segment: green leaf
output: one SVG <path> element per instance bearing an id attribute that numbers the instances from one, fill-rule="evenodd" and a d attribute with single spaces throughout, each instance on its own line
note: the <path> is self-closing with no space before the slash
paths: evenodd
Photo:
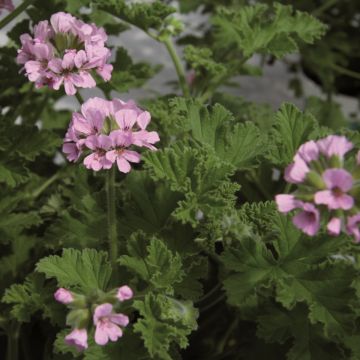
<path id="1" fill-rule="evenodd" d="M 134 326 L 134 331 L 140 333 L 146 347 L 151 357 L 166 360 L 173 360 L 169 353 L 171 343 L 177 343 L 181 348 L 185 348 L 188 344 L 187 336 L 197 327 L 196 323 L 197 313 L 190 303 L 181 302 L 177 300 L 160 295 L 147 294 L 144 301 L 135 301 L 134 306 L 140 313 L 141 317 Z"/>
<path id="2" fill-rule="evenodd" d="M 49 318 L 53 325 L 64 325 L 64 321 L 63 306 L 60 304 L 54 301 L 53 296 L 55 289 L 52 285 L 46 284 L 44 277 L 39 274 L 35 274 L 33 273 L 28 276 L 23 284 L 13 284 L 10 288 L 6 289 L 5 293 L 2 299 L 3 303 L 11 305 L 10 315 L 20 322 L 29 322 L 32 316 L 38 311 L 43 311 L 43 318 Z"/>
<path id="3" fill-rule="evenodd" d="M 213 20 L 217 48 L 226 49 L 235 47 L 242 52 L 245 59 L 250 57 L 257 52 L 271 54 L 279 58 L 283 57 L 286 54 L 296 52 L 298 48 L 297 42 L 300 38 L 303 42 L 311 44 L 323 35 L 327 27 L 318 20 L 310 15 L 306 13 L 298 11 L 294 13 L 292 7 L 275 3 L 273 8 L 263 4 L 256 4 L 252 6 L 243 6 L 235 10 L 224 8 L 220 8 Z"/>
<path id="4" fill-rule="evenodd" d="M 184 194 L 184 198 L 179 201 L 178 206 L 174 213 L 174 217 L 184 223 L 188 223 L 195 227 L 200 220 L 215 217 L 232 207 L 235 201 L 235 192 L 240 188 L 237 184 L 229 181 L 228 178 L 234 171 L 231 165 L 222 161 L 214 156 L 212 152 L 208 153 L 205 149 L 185 147 L 181 146 L 174 146 L 155 153 L 148 153 L 145 158 L 145 165 L 154 180 L 162 180 L 168 184 L 173 191 L 179 192 Z"/>
<path id="5" fill-rule="evenodd" d="M 304 235 L 292 225 L 290 218 L 275 213 L 269 220 L 273 227 L 271 250 L 259 239 L 246 237 L 239 240 L 238 244 L 223 253 L 223 263 L 231 272 L 224 282 L 230 304 L 241 306 L 242 302 L 251 297 L 259 298 L 268 292 L 268 296 L 274 292 L 277 301 L 290 311 L 299 301 L 307 304 L 309 311 L 309 321 L 313 324 L 322 323 L 326 335 L 342 337 L 351 331 L 354 314 L 350 304 L 355 301 L 354 296 L 355 292 L 351 285 L 354 272 L 350 265 L 339 261 L 335 263 L 329 263 L 329 255 L 338 253 L 345 240 L 343 237 L 330 239 L 326 236 L 318 236 L 314 238 L 309 238 Z"/>
<path id="6" fill-rule="evenodd" d="M 312 115 L 308 113 L 303 113 L 292 104 L 286 103 L 281 106 L 280 110 L 276 113 L 274 126 L 271 134 L 272 146 L 270 149 L 268 156 L 272 163 L 276 165 L 284 166 L 292 162 L 294 156 L 298 148 L 311 137 L 312 132 L 316 130 L 318 126 L 316 121 Z"/>
<path id="7" fill-rule="evenodd" d="M 171 14 L 175 12 L 174 8 L 169 6 L 158 0 L 148 3 L 145 2 L 141 3 L 133 3 L 129 4 L 123 0 L 93 0 L 92 3 L 96 5 L 100 9 L 106 11 L 115 16 L 140 28 L 146 31 L 150 29 L 160 29 L 165 19 Z"/>
<path id="8" fill-rule="evenodd" d="M 231 113 L 222 106 L 217 104 L 210 110 L 193 101 L 187 101 L 184 99 L 176 99 L 171 102 L 174 112 L 182 115 L 185 123 L 191 132 L 192 137 L 202 145 L 210 149 L 219 160 L 227 163 L 237 169 L 245 169 L 250 168 L 256 165 L 256 159 L 264 152 L 265 142 L 265 138 L 254 124 L 249 122 L 243 123 L 236 123 Z"/>
<path id="9" fill-rule="evenodd" d="M 109 281 L 111 273 L 111 267 L 107 258 L 107 253 L 98 251 L 91 249 L 85 249 L 81 251 L 73 249 L 63 249 L 62 256 L 50 256 L 42 259 L 37 263 L 36 268 L 37 271 L 45 274 L 46 278 L 56 278 L 59 286 L 68 287 L 80 288 L 84 291 L 90 291 L 96 289 L 106 290 L 107 285 Z"/>
<path id="10" fill-rule="evenodd" d="M 137 236 L 133 236 L 129 242 L 127 247 L 129 255 L 124 255 L 120 257 L 120 264 L 127 267 L 133 272 L 137 274 L 150 285 L 155 289 L 162 291 L 168 294 L 174 294 L 173 286 L 181 281 L 184 276 L 184 272 L 182 269 L 182 262 L 179 254 L 171 252 L 161 240 L 156 238 L 150 239 L 149 244 L 145 246 L 144 234 L 138 234 Z"/>

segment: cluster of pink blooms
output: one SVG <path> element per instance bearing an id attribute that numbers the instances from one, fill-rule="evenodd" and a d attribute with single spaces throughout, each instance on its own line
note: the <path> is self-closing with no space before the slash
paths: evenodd
<path id="1" fill-rule="evenodd" d="M 303 144 L 298 150 L 291 164 L 285 169 L 285 180 L 292 184 L 296 184 L 297 188 L 293 194 L 281 194 L 276 196 L 276 201 L 279 211 L 285 213 L 298 209 L 297 213 L 293 218 L 294 225 L 309 236 L 314 236 L 324 223 L 329 234 L 335 236 L 344 232 L 354 237 L 355 241 L 360 242 L 360 206 L 359 202 L 360 182 L 360 150 L 354 158 L 346 156 L 353 148 L 353 144 L 344 136 L 331 135 L 317 141 L 310 141 Z"/>
<path id="2" fill-rule="evenodd" d="M 119 99 L 109 101 L 99 98 L 91 98 L 84 103 L 81 107 L 81 113 L 76 112 L 74 113 L 64 140 L 63 151 L 66 155 L 69 161 L 77 161 L 84 152 L 86 155 L 83 160 L 84 165 L 89 169 L 96 171 L 103 169 L 110 169 L 116 161 L 119 172 L 128 173 L 131 169 L 130 163 L 139 163 L 141 158 L 139 153 L 128 149 L 134 145 L 140 147 L 145 147 L 151 150 L 156 150 L 154 144 L 160 140 L 157 132 L 153 131 L 147 131 L 146 129 L 151 119 L 150 113 L 142 110 L 132 101 L 125 102 Z"/>
<path id="3" fill-rule="evenodd" d="M 63 12 L 59 12 L 51 16 L 50 23 L 47 21 L 40 21 L 34 28 L 33 38 L 30 34 L 23 34 L 20 38 L 22 46 L 18 51 L 17 62 L 24 65 L 25 72 L 29 80 L 35 83 L 36 87 L 48 86 L 53 89 L 58 90 L 63 83 L 67 95 L 74 95 L 78 88 L 92 88 L 97 85 L 92 75 L 94 71 L 106 81 L 110 80 L 113 67 L 107 63 L 111 54 L 110 50 L 105 45 L 107 36 L 103 28 L 99 28 L 92 24 L 87 24 L 69 14 Z"/>
<path id="4" fill-rule="evenodd" d="M 3 9 L 7 10 L 8 11 L 12 11 L 14 10 L 14 6 L 12 2 L 12 0 L 0 0 L 0 14 L 1 14 Z"/>
<path id="5" fill-rule="evenodd" d="M 93 312 L 93 319 L 92 323 L 86 323 L 72 329 L 72 330 L 65 338 L 66 344 L 76 347 L 78 351 L 82 351 L 88 348 L 88 332 L 94 325 L 95 329 L 94 337 L 96 344 L 103 346 L 107 344 L 109 340 L 115 342 L 124 334 L 122 328 L 127 326 L 129 322 L 129 318 L 123 314 L 114 312 L 114 305 L 110 303 L 104 303 L 96 306 Z M 55 299 L 59 302 L 75 308 L 76 312 L 76 302 L 78 295 L 63 288 L 59 288 L 54 295 Z M 131 299 L 133 295 L 131 288 L 125 285 L 117 289 L 114 300 L 121 302 Z"/>

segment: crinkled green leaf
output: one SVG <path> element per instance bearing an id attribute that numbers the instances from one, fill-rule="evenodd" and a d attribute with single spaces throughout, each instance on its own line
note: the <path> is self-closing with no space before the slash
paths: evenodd
<path id="1" fill-rule="evenodd" d="M 36 266 L 37 271 L 45 274 L 46 278 L 55 278 L 60 286 L 67 287 L 81 288 L 84 291 L 89 291 L 96 289 L 106 290 L 111 274 L 111 267 L 107 258 L 107 253 L 103 252 L 99 252 L 93 249 L 85 249 L 81 251 L 73 249 L 63 249 L 62 256 L 54 255 L 41 259 Z"/>

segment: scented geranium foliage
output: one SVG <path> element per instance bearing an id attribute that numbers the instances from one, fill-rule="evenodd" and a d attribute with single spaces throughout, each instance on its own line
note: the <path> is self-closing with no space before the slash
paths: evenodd
<path id="1" fill-rule="evenodd" d="M 194 0 L 169 1 L 81 0 L 27 0 L 13 4 L 1 2 L 0 30 L 7 33 L 0 49 L 0 274 L 0 358 L 8 360 L 69 359 L 100 360 L 243 360 L 254 359 L 339 360 L 360 359 L 360 288 L 359 277 L 360 245 L 360 135 L 328 93 L 327 100 L 312 97 L 301 110 L 287 102 L 277 109 L 235 95 L 237 90 L 224 85 L 252 82 L 252 76 L 261 76 L 263 65 L 281 61 L 285 55 L 312 48 L 314 42 L 320 49 L 327 26 L 316 18 L 335 3 L 317 4 L 311 15 L 278 2 Z M 160 76 L 147 84 L 160 70 L 161 55 L 167 53 L 173 67 L 171 81 Z M 199 23 L 179 14 L 194 10 L 207 14 Z M 147 37 L 154 52 L 143 49 L 143 39 Z M 274 92 L 273 84 L 265 83 L 267 93 Z M 132 58 L 129 54 L 145 54 L 145 59 Z"/>

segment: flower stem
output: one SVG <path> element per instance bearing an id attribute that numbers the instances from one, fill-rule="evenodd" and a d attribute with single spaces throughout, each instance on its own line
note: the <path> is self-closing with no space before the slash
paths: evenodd
<path id="1" fill-rule="evenodd" d="M 75 94 L 75 96 L 77 99 L 80 105 L 81 106 L 84 102 L 84 100 L 82 96 L 78 90 Z"/>
<path id="2" fill-rule="evenodd" d="M 174 45 L 170 37 L 166 37 L 164 40 L 160 40 L 163 42 L 167 49 L 175 66 L 176 71 L 179 79 L 180 86 L 185 97 L 190 97 L 190 91 L 186 80 L 185 73 L 183 66 L 174 46 Z"/>
<path id="3" fill-rule="evenodd" d="M 3 19 L 0 22 L 0 29 L 2 29 L 4 27 L 19 15 L 24 11 L 25 11 L 28 6 L 32 4 L 35 0 L 25 0 L 16 8 L 11 12 Z"/>
<path id="4" fill-rule="evenodd" d="M 115 191 L 115 173 L 116 169 L 114 167 L 107 172 L 106 184 L 107 202 L 107 208 L 108 230 L 109 250 L 110 256 L 110 260 L 113 267 L 115 267 L 118 256 L 117 230 L 116 221 L 116 214 Z"/>
<path id="5" fill-rule="evenodd" d="M 7 351 L 6 360 L 18 360 L 19 354 L 18 355 L 19 344 L 18 342 L 19 340 L 20 324 L 15 322 L 10 325 L 10 327 L 7 339 Z"/>

